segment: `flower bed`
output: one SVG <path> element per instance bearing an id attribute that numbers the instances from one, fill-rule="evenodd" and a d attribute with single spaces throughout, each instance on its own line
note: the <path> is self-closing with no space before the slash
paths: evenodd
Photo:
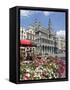
<path id="1" fill-rule="evenodd" d="M 65 64 L 63 60 L 59 60 L 59 59 L 56 60 L 55 58 L 51 57 L 47 59 L 46 60 L 42 58 L 35 58 L 33 62 L 29 63 L 21 63 L 20 66 L 20 80 L 33 80 L 46 79 L 60 78 L 66 77 L 65 76 Z"/>

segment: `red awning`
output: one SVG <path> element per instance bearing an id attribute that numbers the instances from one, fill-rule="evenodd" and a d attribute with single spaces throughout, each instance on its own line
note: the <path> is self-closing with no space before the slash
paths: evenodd
<path id="1" fill-rule="evenodd" d="M 20 40 L 20 44 L 23 45 L 33 46 L 32 45 L 32 44 L 31 40 Z"/>

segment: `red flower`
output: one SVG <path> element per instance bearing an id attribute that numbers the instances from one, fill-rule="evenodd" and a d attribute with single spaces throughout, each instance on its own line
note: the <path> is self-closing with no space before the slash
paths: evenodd
<path id="1" fill-rule="evenodd" d="M 63 61 L 61 59 L 59 62 L 59 65 L 62 65 L 64 68 L 65 65 Z"/>
<path id="2" fill-rule="evenodd" d="M 58 72 L 60 77 L 63 75 L 64 75 L 64 70 L 66 69 L 62 66 L 59 66 Z"/>
<path id="3" fill-rule="evenodd" d="M 64 67 L 60 66 L 62 67 L 59 67 L 60 71 L 60 73 L 63 73 L 64 71 Z"/>

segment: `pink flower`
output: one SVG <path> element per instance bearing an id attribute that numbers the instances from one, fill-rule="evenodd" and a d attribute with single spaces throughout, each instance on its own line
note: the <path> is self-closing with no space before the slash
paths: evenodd
<path id="1" fill-rule="evenodd" d="M 29 80 L 30 76 L 30 74 L 29 73 L 25 73 L 23 77 L 24 80 Z"/>
<path id="2" fill-rule="evenodd" d="M 25 80 L 29 80 L 29 77 L 25 76 L 22 78 Z"/>

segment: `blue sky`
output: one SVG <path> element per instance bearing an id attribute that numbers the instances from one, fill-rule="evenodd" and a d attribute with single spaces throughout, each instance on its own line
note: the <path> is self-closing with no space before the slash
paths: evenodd
<path id="1" fill-rule="evenodd" d="M 20 13 L 20 26 L 25 28 L 26 30 L 27 27 L 33 23 L 34 23 L 35 19 L 36 19 L 41 22 L 43 26 L 47 27 L 48 25 L 49 17 L 51 19 L 52 25 L 53 30 L 59 33 L 60 31 L 60 33 L 64 33 L 65 31 L 65 13 L 63 12 L 58 12 L 44 11 L 35 11 L 25 10 L 21 10 Z"/>

